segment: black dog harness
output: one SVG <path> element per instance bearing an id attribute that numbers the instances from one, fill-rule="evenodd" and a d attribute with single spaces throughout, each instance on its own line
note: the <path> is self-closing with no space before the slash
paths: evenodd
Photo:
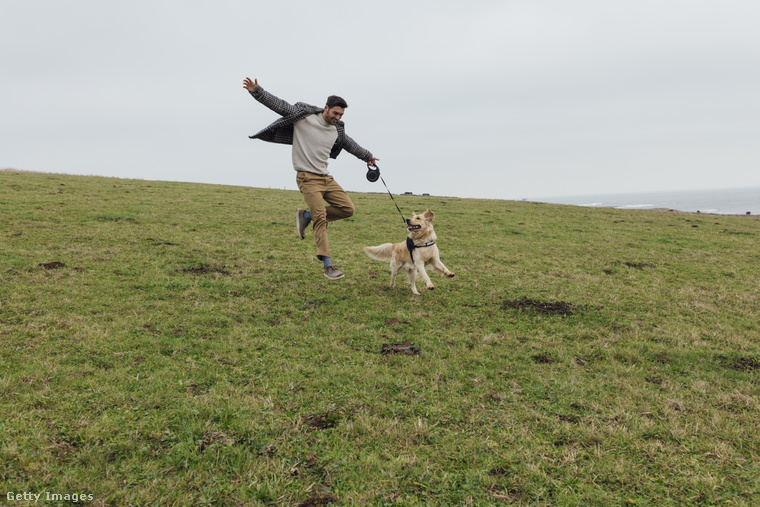
<path id="1" fill-rule="evenodd" d="M 435 245 L 435 242 L 433 241 L 420 245 L 415 245 L 413 239 L 407 236 L 406 241 L 406 245 L 413 263 L 415 265 L 415 261 L 413 255 L 413 251 L 418 248 L 428 247 Z"/>

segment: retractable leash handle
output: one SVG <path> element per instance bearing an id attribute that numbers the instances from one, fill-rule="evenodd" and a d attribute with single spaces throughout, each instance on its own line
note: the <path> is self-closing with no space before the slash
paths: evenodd
<path id="1" fill-rule="evenodd" d="M 375 162 L 374 167 L 367 163 L 368 171 L 366 177 L 371 182 L 375 182 L 379 179 L 381 180 L 399 213 L 400 214 L 405 227 L 407 226 L 407 221 L 404 217 L 401 211 L 392 194 L 388 188 L 384 180 L 380 174 L 379 168 Z"/>
<path id="2" fill-rule="evenodd" d="M 376 164 L 374 167 L 368 163 L 367 164 L 368 170 L 366 176 L 367 180 L 373 183 L 377 181 L 380 177 L 380 173 L 379 168 Z"/>

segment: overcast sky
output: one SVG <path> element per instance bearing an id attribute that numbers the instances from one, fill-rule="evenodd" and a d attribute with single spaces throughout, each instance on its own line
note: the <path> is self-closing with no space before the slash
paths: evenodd
<path id="1" fill-rule="evenodd" d="M 756 0 L 505 0 L 360 2 L 352 0 L 225 1 L 161 0 L 115 2 L 104 0 L 1 0 L 0 5 L 0 168 L 131 178 L 296 189 L 289 147 L 247 139 L 277 117 L 242 89 L 243 77 L 257 78 L 263 88 L 292 103 L 302 101 L 322 106 L 330 93 L 343 96 L 350 104 L 344 117 L 348 134 L 376 156 L 390 191 L 468 197 L 515 199 L 581 194 L 760 186 L 760 3 Z M 344 151 L 329 169 L 348 191 L 385 191 L 381 184 L 365 181 L 365 164 Z"/>

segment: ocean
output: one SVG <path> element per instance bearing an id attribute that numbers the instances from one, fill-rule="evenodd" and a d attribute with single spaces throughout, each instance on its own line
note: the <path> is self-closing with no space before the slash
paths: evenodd
<path id="1" fill-rule="evenodd" d="M 703 190 L 691 191 L 592 195 L 542 198 L 530 200 L 542 202 L 593 207 L 603 207 L 621 209 L 656 209 L 661 208 L 689 212 L 695 212 L 721 214 L 760 214 L 760 188 L 743 188 L 738 189 Z"/>

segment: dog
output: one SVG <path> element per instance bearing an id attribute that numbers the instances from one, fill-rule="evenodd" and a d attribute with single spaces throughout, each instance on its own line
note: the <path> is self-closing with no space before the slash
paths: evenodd
<path id="1" fill-rule="evenodd" d="M 423 214 L 419 215 L 415 213 L 413 217 L 406 220 L 408 233 L 407 241 L 398 243 L 388 243 L 373 247 L 369 246 L 362 248 L 370 258 L 381 261 L 390 261 L 391 275 L 390 287 L 395 287 L 395 279 L 400 269 L 404 270 L 411 285 L 412 292 L 416 295 L 420 295 L 416 285 L 417 274 L 425 282 L 427 289 L 431 290 L 435 288 L 425 269 L 430 266 L 436 271 L 448 277 L 456 276 L 440 261 L 439 250 L 435 243 L 437 237 L 433 227 L 434 213 L 429 209 Z"/>

